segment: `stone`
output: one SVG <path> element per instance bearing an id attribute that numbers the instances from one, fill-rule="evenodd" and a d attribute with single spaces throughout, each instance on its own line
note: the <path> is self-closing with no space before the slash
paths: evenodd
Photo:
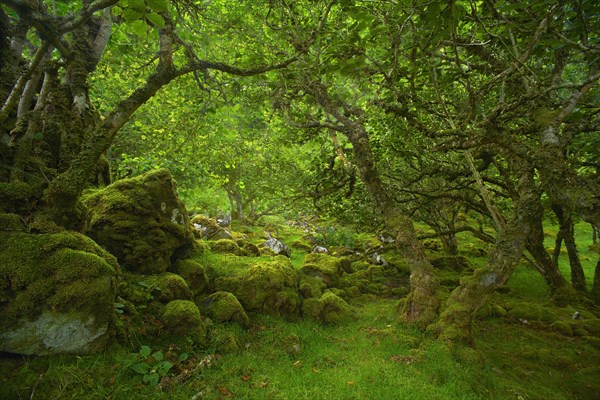
<path id="1" fill-rule="evenodd" d="M 187 300 L 175 300 L 168 303 L 164 308 L 161 317 L 161 321 L 164 326 L 164 330 L 171 336 L 182 338 L 190 338 L 196 342 L 204 342 L 208 336 L 208 329 L 202 318 L 199 310 L 194 302 Z"/>
<path id="2" fill-rule="evenodd" d="M 234 322 L 243 327 L 249 327 L 250 321 L 243 307 L 235 296 L 235 295 L 229 292 L 221 291 L 214 293 L 199 302 L 199 305 L 205 314 L 214 321 L 223 323 L 228 322 Z"/>
<path id="3" fill-rule="evenodd" d="M 114 307 L 119 267 L 115 258 L 90 239 L 76 232 L 65 231 L 53 234 L 30 234 L 22 232 L 0 233 L 0 316 L 0 351 L 30 355 L 83 354 L 102 351 L 112 338 L 115 313 Z"/>
<path id="4" fill-rule="evenodd" d="M 174 267 L 174 271 L 185 280 L 191 292 L 194 297 L 205 291 L 209 285 L 209 281 L 204 266 L 191 259 L 187 259 L 178 262 Z"/>
<path id="5" fill-rule="evenodd" d="M 168 170 L 163 169 L 149 172 L 138 177 L 118 181 L 92 194 L 83 197 L 83 201 L 88 209 L 83 232 L 89 236 L 116 257 L 123 268 L 131 272 L 146 274 L 164 273 L 175 260 L 185 257 L 194 248 L 194 237 L 185 206 L 177 196 L 175 183 Z"/>
<path id="6" fill-rule="evenodd" d="M 301 302 L 298 290 L 299 282 L 298 272 L 287 258 L 279 256 L 270 261 L 263 261 L 253 264 L 246 270 L 236 276 L 220 277 L 215 280 L 215 286 L 217 290 L 230 292 L 234 294 L 246 311 L 252 311 L 261 312 L 272 315 L 279 315 L 287 317 L 294 317 L 299 313 Z"/>
<path id="7" fill-rule="evenodd" d="M 276 255 L 282 255 L 287 257 L 291 257 L 291 249 L 286 245 L 282 242 L 276 238 L 270 237 L 269 239 L 261 244 L 261 247 L 269 250 Z"/>

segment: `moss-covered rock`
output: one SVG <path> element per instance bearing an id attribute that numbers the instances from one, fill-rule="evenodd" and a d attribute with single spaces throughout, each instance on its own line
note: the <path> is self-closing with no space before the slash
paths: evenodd
<path id="1" fill-rule="evenodd" d="M 243 307 L 235 296 L 229 292 L 220 291 L 212 294 L 199 302 L 199 305 L 204 313 L 213 320 L 217 322 L 235 322 L 244 327 L 248 327 L 250 325 L 250 321 Z"/>
<path id="2" fill-rule="evenodd" d="M 555 331 L 562 334 L 566 336 L 573 336 L 573 330 L 569 323 L 565 321 L 557 321 L 553 323 L 552 323 L 550 327 Z"/>
<path id="3" fill-rule="evenodd" d="M 29 354 L 87 353 L 101 350 L 111 338 L 115 312 L 114 307 L 119 266 L 116 259 L 87 237 L 74 232 L 65 231 L 57 234 L 0 233 L 0 316 L 0 351 Z"/>
<path id="4" fill-rule="evenodd" d="M 197 262 L 191 259 L 187 259 L 178 262 L 174 267 L 174 271 L 183 278 L 189 287 L 193 296 L 195 297 L 205 291 L 209 285 L 209 281 L 203 266 Z"/>
<path id="5" fill-rule="evenodd" d="M 304 264 L 300 270 L 302 274 L 319 279 L 325 283 L 329 288 L 339 284 L 339 279 L 345 271 L 346 272 L 351 273 L 352 271 L 350 258 L 344 257 L 334 257 L 327 254 L 317 253 L 311 253 L 306 255 L 304 262 Z"/>
<path id="6" fill-rule="evenodd" d="M 194 302 L 187 300 L 175 300 L 170 302 L 164 307 L 161 318 L 165 331 L 168 335 L 181 338 L 189 338 L 196 342 L 204 342 L 208 336 L 208 329 L 202 318 L 199 310 Z"/>
<path id="7" fill-rule="evenodd" d="M 154 298 L 164 303 L 168 303 L 174 300 L 192 300 L 192 293 L 186 281 L 179 275 L 167 272 L 162 274 L 145 276 L 143 280 L 150 286 Z"/>
<path id="8" fill-rule="evenodd" d="M 152 274 L 165 272 L 173 260 L 184 257 L 193 248 L 194 238 L 185 206 L 177 197 L 175 184 L 168 170 L 155 170 L 135 178 L 121 180 L 99 191 L 84 197 L 83 200 L 88 209 L 85 223 L 84 232 L 116 257 L 123 268 L 136 273 Z"/>
<path id="9" fill-rule="evenodd" d="M 205 239 L 215 240 L 226 239 L 232 239 L 232 234 L 226 229 L 220 226 L 216 220 L 201 214 L 195 216 L 191 219 L 191 223 L 195 236 Z"/>
<path id="10" fill-rule="evenodd" d="M 299 290 L 303 298 L 320 298 L 327 287 L 327 285 L 322 279 L 308 275 L 304 274 L 300 274 L 300 279 Z"/>
<path id="11" fill-rule="evenodd" d="M 253 257 L 257 257 L 260 256 L 260 250 L 257 245 L 256 245 L 247 239 L 239 239 L 235 241 L 239 247 L 240 255 L 245 256 Z"/>
<path id="12" fill-rule="evenodd" d="M 325 324 L 338 324 L 351 318 L 352 314 L 352 309 L 342 298 L 331 292 L 327 292 L 319 299 L 309 299 L 305 300 L 302 309 L 303 316 Z"/>
<path id="13" fill-rule="evenodd" d="M 236 255 L 240 255 L 241 251 L 238 245 L 234 240 L 228 239 L 221 239 L 210 243 L 211 251 L 218 253 L 228 253 Z"/>
<path id="14" fill-rule="evenodd" d="M 0 226 L 3 231 L 20 231 L 22 232 L 26 230 L 24 225 L 19 216 L 15 214 L 5 213 L 0 213 Z"/>
<path id="15" fill-rule="evenodd" d="M 297 271 L 286 257 L 278 256 L 272 261 L 257 262 L 237 276 L 217 278 L 215 282 L 216 289 L 233 293 L 241 303 L 245 310 L 262 312 L 273 315 L 280 315 L 290 317 L 298 314 L 301 301 L 298 291 L 299 280 Z"/>

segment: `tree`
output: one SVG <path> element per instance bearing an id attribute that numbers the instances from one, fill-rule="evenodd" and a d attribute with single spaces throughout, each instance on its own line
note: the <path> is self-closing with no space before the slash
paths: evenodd
<path id="1" fill-rule="evenodd" d="M 155 95 L 157 91 L 179 77 L 193 73 L 198 80 L 207 79 L 206 85 L 216 82 L 223 76 L 251 76 L 287 66 L 296 60 L 299 51 L 286 47 L 275 47 L 260 39 L 260 35 L 268 35 L 269 28 L 260 22 L 262 7 L 239 3 L 233 11 L 226 2 L 214 2 L 208 10 L 190 3 L 169 3 L 164 0 L 126 0 L 117 5 L 117 0 L 84 1 L 80 3 L 56 3 L 4 0 L 0 12 L 4 32 L 1 53 L 10 55 L 2 65 L 2 106 L 0 113 L 3 140 L 10 142 L 2 147 L 2 156 L 9 166 L 10 173 L 4 172 L 1 192 L 5 211 L 20 213 L 34 230 L 45 231 L 77 227 L 80 217 L 77 205 L 81 192 L 106 166 L 102 158 L 123 126 L 137 109 Z M 103 58 L 112 33 L 121 28 L 134 46 L 143 45 L 148 53 L 139 63 L 143 65 L 143 72 L 129 92 L 100 115 L 89 95 L 90 76 Z M 251 42 L 239 31 L 226 32 L 229 18 L 236 18 L 241 14 L 246 15 L 259 40 Z M 211 27 L 200 33 L 194 26 L 204 15 L 217 18 Z M 211 58 L 213 48 L 232 63 L 209 61 L 198 56 L 200 48 Z M 228 52 L 221 51 L 222 40 L 244 38 L 244 46 L 230 46 Z M 205 33 L 221 33 L 213 44 Z M 244 68 L 234 64 L 249 66 Z"/>

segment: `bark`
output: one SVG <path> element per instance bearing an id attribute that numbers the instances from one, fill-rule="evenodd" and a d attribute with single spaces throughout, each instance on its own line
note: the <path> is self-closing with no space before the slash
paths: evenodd
<path id="1" fill-rule="evenodd" d="M 558 257 L 560 253 L 560 239 L 564 240 L 568 255 L 571 273 L 571 283 L 576 290 L 586 292 L 586 287 L 585 274 L 582 266 L 579 257 L 574 236 L 574 224 L 571 212 L 563 207 L 558 205 L 554 204 L 553 209 L 559 221 L 560 227 L 559 232 L 557 235 L 556 246 L 554 254 L 554 264 L 558 266 Z"/>
<path id="2" fill-rule="evenodd" d="M 520 165 L 518 173 L 519 177 L 519 185 L 518 190 L 520 197 L 515 203 L 512 219 L 500 230 L 494 249 L 490 252 L 486 267 L 476 270 L 472 276 L 461 279 L 461 285 L 452 292 L 441 315 L 434 329 L 442 340 L 450 342 L 457 342 L 470 343 L 472 339 L 472 326 L 474 314 L 487 300 L 494 291 L 505 284 L 514 271 L 526 247 L 528 238 L 538 217 L 538 207 L 539 195 L 534 191 L 533 172 L 525 165 Z"/>
<path id="3" fill-rule="evenodd" d="M 424 247 L 417 237 L 415 231 L 413 221 L 399 210 L 388 187 L 384 183 L 374 163 L 374 159 L 369 141 L 368 135 L 360 121 L 361 110 L 353 109 L 342 101 L 331 97 L 327 92 L 327 88 L 320 83 L 314 81 L 307 84 L 305 89 L 329 115 L 336 119 L 339 125 L 329 127 L 342 133 L 348 138 L 353 147 L 354 159 L 359 175 L 367 190 L 381 214 L 388 230 L 396 235 L 396 245 L 400 253 L 404 258 L 411 269 L 410 283 L 411 289 L 403 310 L 403 318 L 408 322 L 413 323 L 423 328 L 427 327 L 436 317 L 439 306 L 439 301 L 437 297 L 438 282 L 434 275 L 433 268 L 425 253 Z"/>
<path id="4" fill-rule="evenodd" d="M 600 258 L 596 264 L 593 283 L 591 293 L 591 297 L 596 304 L 600 305 Z"/>

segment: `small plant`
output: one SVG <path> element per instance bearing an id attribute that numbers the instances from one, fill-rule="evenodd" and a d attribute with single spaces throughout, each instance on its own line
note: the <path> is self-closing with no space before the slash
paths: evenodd
<path id="1" fill-rule="evenodd" d="M 142 345 L 138 353 L 134 353 L 131 355 L 133 360 L 130 369 L 142 376 L 142 381 L 147 384 L 155 386 L 159 383 L 161 379 L 168 375 L 174 364 L 170 361 L 166 359 L 161 351 L 157 351 L 153 353 L 150 347 L 146 345 Z M 180 362 L 188 358 L 187 353 L 183 353 L 178 357 Z"/>

